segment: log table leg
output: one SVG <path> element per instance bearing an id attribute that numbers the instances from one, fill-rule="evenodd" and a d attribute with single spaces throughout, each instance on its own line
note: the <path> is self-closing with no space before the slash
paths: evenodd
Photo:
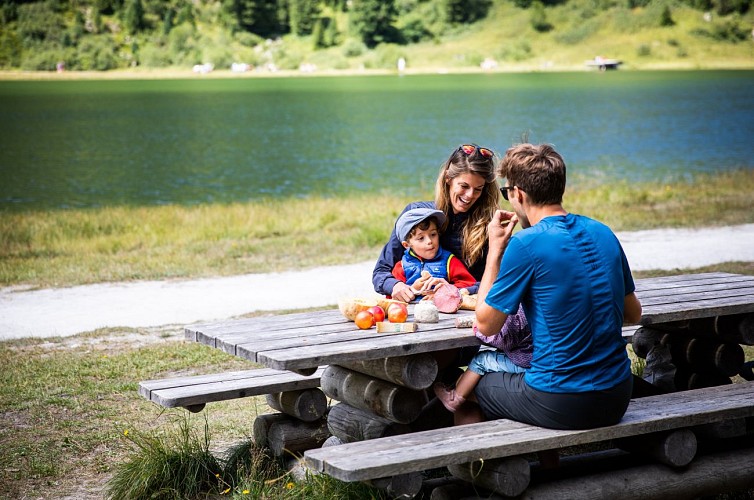
<path id="1" fill-rule="evenodd" d="M 512 457 L 510 458 L 496 459 L 480 461 L 464 464 L 451 465 L 447 468 L 453 476 L 478 485 L 506 496 L 517 496 L 524 492 L 529 485 L 531 474 L 528 461 L 521 457 Z"/>
<path id="2" fill-rule="evenodd" d="M 324 393 L 318 388 L 305 389 L 289 391 L 266 395 L 266 402 L 271 408 L 307 422 L 315 421 L 321 419 L 327 410 L 327 399 Z"/>
<path id="3" fill-rule="evenodd" d="M 627 451 L 647 455 L 661 463 L 674 467 L 683 467 L 689 464 L 696 457 L 697 447 L 697 440 L 694 432 L 688 429 L 680 429 L 670 432 L 660 433 L 621 439 L 616 442 L 618 447 Z"/>

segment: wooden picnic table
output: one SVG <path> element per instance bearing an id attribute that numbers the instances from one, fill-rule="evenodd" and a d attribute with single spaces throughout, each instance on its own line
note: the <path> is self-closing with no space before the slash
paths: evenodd
<path id="1" fill-rule="evenodd" d="M 470 329 L 455 327 L 455 318 L 465 314 L 473 315 L 473 311 L 460 311 L 455 314 L 440 314 L 439 323 L 421 323 L 415 333 L 376 333 L 374 329 L 360 331 L 353 323 L 342 316 L 338 309 L 235 320 L 190 326 L 185 329 L 187 339 L 205 344 L 270 368 L 310 373 L 318 366 L 423 353 L 479 344 Z M 652 326 L 744 314 L 754 312 L 754 277 L 727 273 L 702 273 L 695 274 L 650 278 L 636 280 L 637 294 L 643 306 L 641 325 Z M 411 305 L 409 319 L 413 318 Z"/>
<path id="2" fill-rule="evenodd" d="M 754 418 L 749 386 L 688 392 L 688 398 L 699 399 L 699 408 L 685 400 L 673 407 L 678 396 L 671 394 L 633 401 L 622 424 L 592 431 L 556 432 L 530 425 L 531 438 L 522 437 L 518 423 L 502 419 L 496 423 L 503 429 L 498 436 L 481 424 L 472 431 L 481 445 L 472 444 L 468 456 L 460 454 L 451 437 L 459 437 L 442 405 L 433 405 L 428 396 L 438 368 L 431 353 L 481 344 L 469 328 L 457 328 L 456 318 L 474 315 L 473 310 L 441 315 L 438 323 L 419 323 L 414 333 L 377 333 L 374 328 L 362 331 L 336 309 L 251 318 L 189 326 L 185 337 L 270 368 L 310 376 L 319 367 L 328 366 L 311 378 L 292 381 L 274 379 L 287 387 L 292 383 L 311 388 L 268 396 L 268 405 L 286 414 L 259 415 L 253 426 L 256 441 L 271 448 L 277 454 L 306 452 L 306 460 L 314 468 L 344 480 L 369 480 L 397 496 L 413 497 L 423 482 L 418 471 L 446 464 L 453 475 L 467 481 L 476 481 L 458 466 L 469 457 L 497 458 L 512 455 L 497 467 L 489 463 L 491 477 L 501 477 L 502 483 L 480 483 L 487 488 L 515 496 L 529 486 L 529 466 L 519 453 L 570 446 L 577 435 L 582 443 L 621 438 L 627 447 L 640 448 L 662 463 L 683 467 L 693 460 L 697 452 L 696 438 L 689 426 L 704 424 L 724 424 L 723 431 L 738 436 L 746 433 L 746 418 Z M 731 351 L 714 348 L 719 366 L 743 364 L 742 344 L 754 345 L 754 277 L 727 273 L 703 273 L 636 280 L 637 291 L 643 310 L 640 324 L 623 328 L 624 337 L 633 339 L 635 352 L 637 337 L 644 332 L 652 346 L 670 347 L 709 333 Z M 322 404 L 299 404 L 314 399 L 311 392 L 316 383 L 331 400 L 341 401 L 325 412 Z M 288 411 L 284 407 L 318 408 L 312 415 L 326 418 L 308 421 L 290 420 L 289 414 L 301 418 L 302 410 Z M 401 459 L 388 458 L 394 466 L 374 466 L 385 453 L 383 449 L 399 452 Z M 678 390 L 731 383 L 725 376 L 710 383 L 680 382 L 689 385 Z M 747 466 L 736 466 L 742 484 L 749 485 Z M 245 384 L 238 397 L 265 390 Z M 724 338 L 732 324 L 740 338 L 731 342 Z M 720 471 L 702 474 L 702 484 Z M 395 380 L 410 372 L 415 381 Z M 403 367 L 400 377 L 394 375 L 396 362 Z M 672 345 L 658 335 L 674 335 Z M 327 443 L 335 437 L 335 444 L 350 443 L 331 448 Z M 427 357 L 433 362 L 435 371 L 428 370 Z M 413 321 L 413 306 L 409 306 L 409 321 Z M 581 492 L 580 482 L 570 492 Z M 422 369 L 405 369 L 414 363 Z M 679 355 L 694 351 L 689 347 Z M 725 465 L 726 474 L 734 467 Z"/>

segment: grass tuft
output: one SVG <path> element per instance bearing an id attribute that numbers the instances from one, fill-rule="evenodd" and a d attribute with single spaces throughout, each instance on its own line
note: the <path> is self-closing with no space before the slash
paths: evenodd
<path id="1" fill-rule="evenodd" d="M 222 464 L 210 451 L 209 423 L 205 420 L 203 436 L 197 436 L 187 416 L 179 419 L 174 424 L 175 432 L 149 433 L 125 430 L 124 437 L 135 447 L 132 456 L 116 470 L 107 487 L 107 497 L 113 499 L 150 499 L 159 498 L 170 499 L 193 498 L 203 493 L 217 494 L 227 489 L 227 484 Z"/>

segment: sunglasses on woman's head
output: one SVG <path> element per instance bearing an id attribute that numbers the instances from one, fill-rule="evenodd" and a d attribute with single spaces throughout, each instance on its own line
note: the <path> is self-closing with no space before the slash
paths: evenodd
<path id="1" fill-rule="evenodd" d="M 486 158 L 491 158 L 494 156 L 494 152 L 487 148 L 481 147 L 471 144 L 464 144 L 458 148 L 463 151 L 466 155 L 471 155 L 477 149 L 481 155 Z"/>

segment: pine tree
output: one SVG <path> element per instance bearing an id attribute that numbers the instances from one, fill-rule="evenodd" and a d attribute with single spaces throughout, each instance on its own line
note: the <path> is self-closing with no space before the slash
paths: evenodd
<path id="1" fill-rule="evenodd" d="M 373 47 L 382 42 L 386 42 L 393 41 L 394 35 L 396 31 L 392 24 L 397 14 L 395 6 L 394 0 L 352 0 L 350 11 L 350 17 L 351 25 L 354 31 L 368 47 Z"/>
<path id="2" fill-rule="evenodd" d="M 128 0 L 124 12 L 124 24 L 127 32 L 132 35 L 137 33 L 144 29 L 144 9 L 141 0 Z"/>

